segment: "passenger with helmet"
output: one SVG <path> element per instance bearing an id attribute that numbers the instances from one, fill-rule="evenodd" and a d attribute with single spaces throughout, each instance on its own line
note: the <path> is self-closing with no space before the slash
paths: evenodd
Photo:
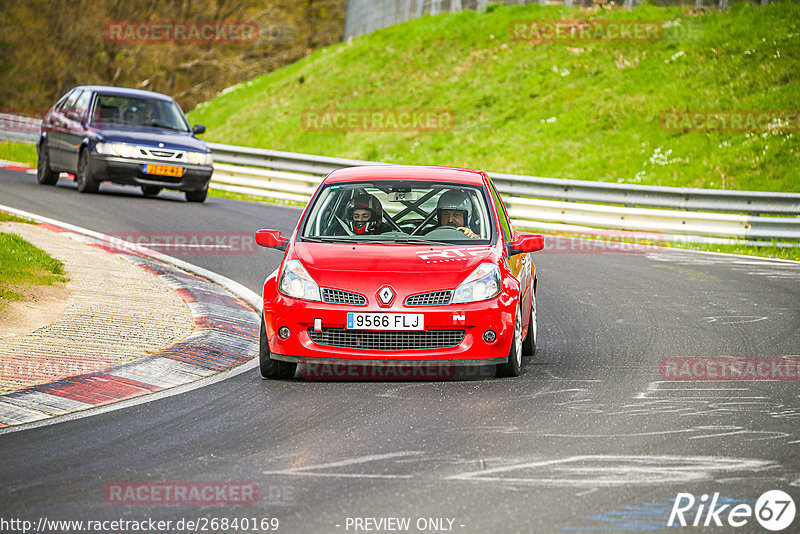
<path id="1" fill-rule="evenodd" d="M 359 193 L 348 203 L 347 212 L 347 217 L 351 231 L 356 234 L 370 234 L 374 235 L 383 231 L 382 217 L 383 213 L 382 206 L 379 200 L 373 195 L 366 193 Z"/>
<path id="2" fill-rule="evenodd" d="M 469 226 L 471 220 L 473 207 L 467 193 L 462 190 L 453 189 L 444 193 L 439 197 L 437 205 L 437 216 L 440 227 L 453 227 L 460 231 L 464 232 L 469 238 L 478 238 L 479 236 Z"/>

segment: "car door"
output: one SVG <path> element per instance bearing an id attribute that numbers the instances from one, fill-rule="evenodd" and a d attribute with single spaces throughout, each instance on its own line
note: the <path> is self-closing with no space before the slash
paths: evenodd
<path id="1" fill-rule="evenodd" d="M 92 95 L 92 91 L 83 90 L 76 99 L 72 108 L 65 112 L 66 120 L 66 127 L 64 131 L 64 164 L 67 171 L 73 173 L 77 172 L 78 159 L 80 146 L 86 135 L 86 125 L 88 121 L 88 113 L 90 100 Z"/>
<path id="2" fill-rule="evenodd" d="M 521 292 L 521 310 L 528 310 L 531 304 L 532 278 L 532 273 L 533 265 L 529 254 L 525 253 L 507 257 L 507 261 L 509 269 L 520 282 Z M 504 249 L 508 250 L 508 244 L 515 240 L 517 237 L 512 225 L 503 201 L 492 182 L 487 178 L 490 188 L 502 231 L 502 236 L 505 245 Z M 529 320 L 524 315 L 524 321 Z"/>
<path id="3" fill-rule="evenodd" d="M 57 106 L 52 115 L 52 119 L 48 139 L 49 154 L 51 161 L 51 167 L 60 170 L 66 170 L 67 164 L 67 156 L 66 156 L 69 122 L 67 118 L 67 114 L 70 110 L 74 110 L 75 103 L 77 99 L 83 91 L 79 89 L 73 89 L 67 96 L 61 106 Z"/>

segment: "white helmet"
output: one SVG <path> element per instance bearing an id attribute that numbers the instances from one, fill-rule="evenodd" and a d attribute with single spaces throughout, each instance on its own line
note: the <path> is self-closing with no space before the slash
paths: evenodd
<path id="1" fill-rule="evenodd" d="M 437 215 L 440 226 L 442 223 L 442 210 L 458 210 L 463 212 L 464 216 L 464 225 L 469 224 L 472 213 L 472 203 L 467 194 L 462 190 L 449 190 L 441 195 L 438 200 L 437 207 Z"/>

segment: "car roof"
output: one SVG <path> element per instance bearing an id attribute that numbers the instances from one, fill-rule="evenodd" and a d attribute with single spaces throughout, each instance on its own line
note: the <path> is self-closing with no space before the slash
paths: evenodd
<path id="1" fill-rule="evenodd" d="M 335 170 L 326 177 L 325 183 L 333 183 L 359 181 L 388 180 L 411 180 L 453 182 L 474 185 L 483 185 L 483 173 L 475 170 L 458 168 L 434 166 L 400 165 L 376 165 L 372 166 L 349 167 Z"/>
<path id="2" fill-rule="evenodd" d="M 79 86 L 74 89 L 89 90 L 98 93 L 113 95 L 132 97 L 156 99 L 161 100 L 172 101 L 172 98 L 166 95 L 160 93 L 138 89 L 108 86 L 90 85 L 88 86 Z"/>

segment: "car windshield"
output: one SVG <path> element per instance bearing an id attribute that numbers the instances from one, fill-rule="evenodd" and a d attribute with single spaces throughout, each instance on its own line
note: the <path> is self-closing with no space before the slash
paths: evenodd
<path id="1" fill-rule="evenodd" d="M 465 184 L 421 181 L 395 181 L 383 181 L 329 184 L 322 189 L 309 210 L 301 236 L 305 241 L 426 244 L 487 243 L 493 239 L 493 227 L 486 197 L 482 188 Z"/>
<path id="2" fill-rule="evenodd" d="M 131 127 L 146 127 L 168 129 L 180 131 L 189 131 L 189 126 L 177 104 L 173 101 L 99 94 L 93 108 L 91 123 L 95 125 L 117 125 Z"/>

